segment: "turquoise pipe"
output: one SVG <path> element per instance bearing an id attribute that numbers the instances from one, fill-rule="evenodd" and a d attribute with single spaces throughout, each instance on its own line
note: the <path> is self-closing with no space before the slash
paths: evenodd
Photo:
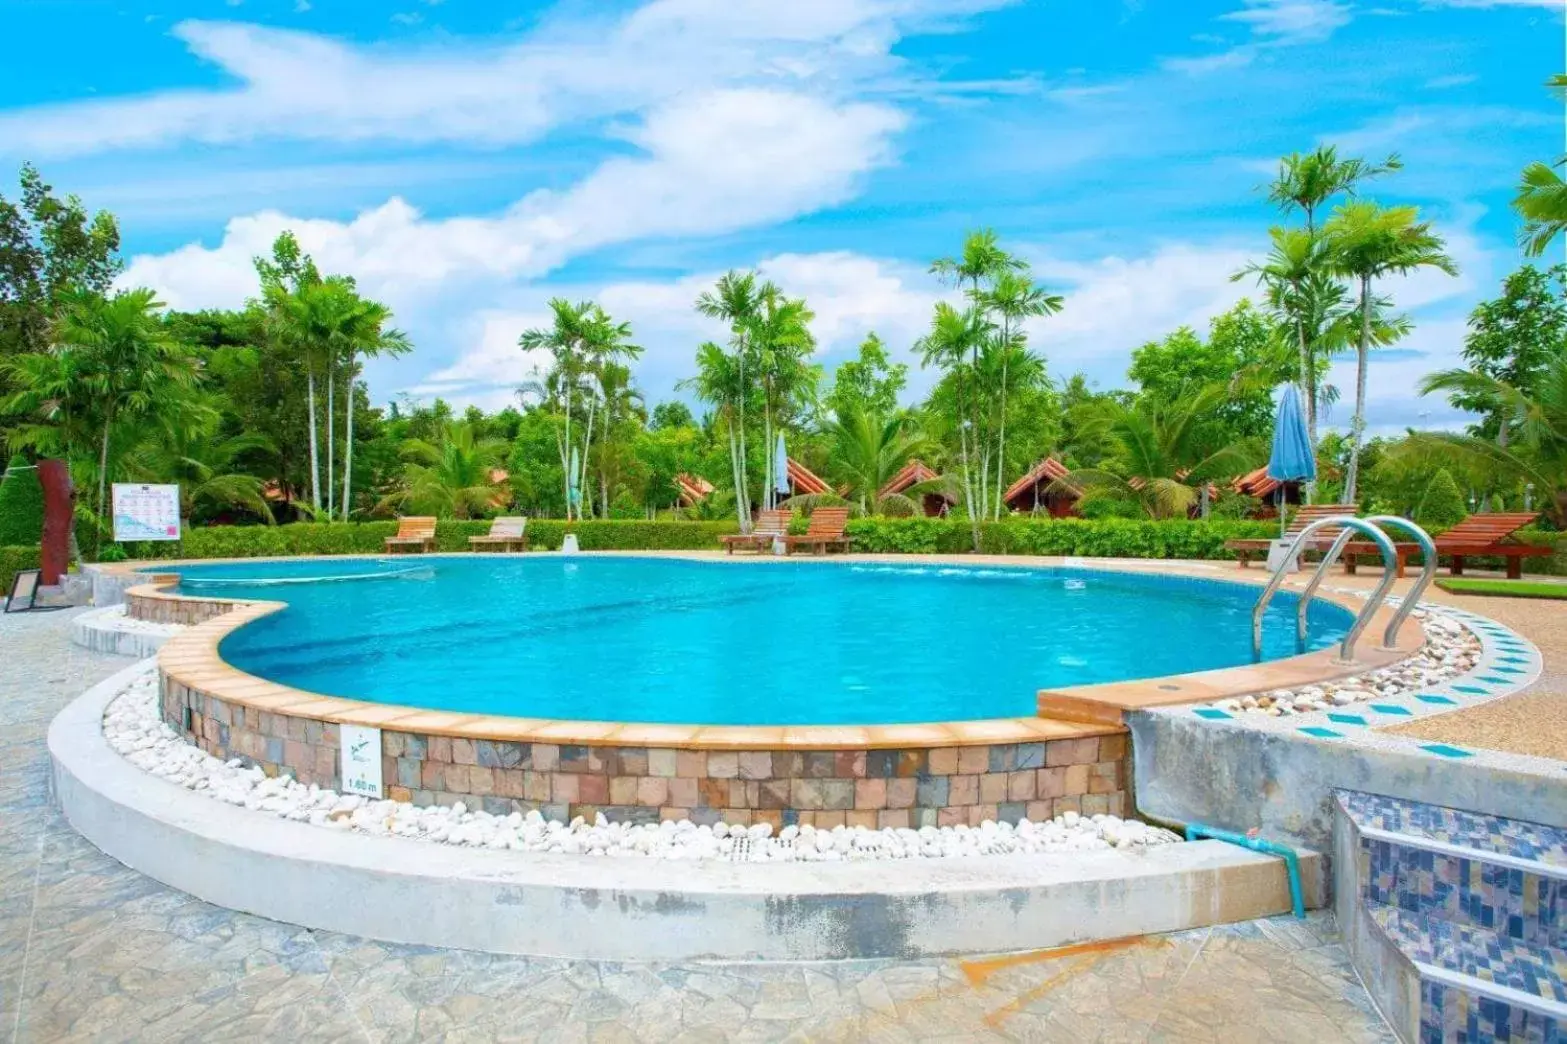
<path id="1" fill-rule="evenodd" d="M 1204 837 L 1236 845 L 1254 851 L 1282 857 L 1285 861 L 1293 913 L 1296 918 L 1305 919 L 1305 914 L 1298 858 L 1294 850 L 1288 846 L 1243 834 L 1198 824 L 1187 824 L 1185 831 L 1187 841 L 1194 841 Z"/>

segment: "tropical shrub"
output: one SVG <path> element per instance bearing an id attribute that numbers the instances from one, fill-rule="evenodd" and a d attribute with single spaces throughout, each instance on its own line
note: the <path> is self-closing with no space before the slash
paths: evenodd
<path id="1" fill-rule="evenodd" d="M 8 595 L 14 577 L 19 570 L 36 568 L 40 566 L 39 548 L 35 546 L 0 546 L 0 598 Z"/>
<path id="2" fill-rule="evenodd" d="M 16 455 L 11 459 L 0 487 L 0 546 L 18 546 L 35 545 L 40 542 L 44 513 L 42 488 L 36 472 L 21 455 Z"/>
<path id="3" fill-rule="evenodd" d="M 1468 514 L 1462 493 L 1452 475 L 1445 467 L 1435 473 L 1415 509 L 1414 520 L 1425 527 L 1449 527 L 1463 521 Z"/>

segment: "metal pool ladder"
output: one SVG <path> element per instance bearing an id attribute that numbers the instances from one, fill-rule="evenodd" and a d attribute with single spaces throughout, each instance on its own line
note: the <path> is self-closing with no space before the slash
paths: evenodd
<path id="1" fill-rule="evenodd" d="M 1283 582 L 1289 563 L 1296 561 L 1310 535 L 1320 529 L 1331 527 L 1342 528 L 1302 593 L 1297 605 L 1297 641 L 1305 642 L 1309 604 L 1322 580 L 1357 531 L 1369 537 L 1381 551 L 1384 567 L 1383 576 L 1342 641 L 1338 661 L 1352 664 L 1354 648 L 1361 634 L 1385 599 L 1396 577 L 1397 552 L 1382 526 L 1395 526 L 1410 533 L 1421 548 L 1423 563 L 1422 572 L 1384 631 L 1383 648 L 1392 647 L 1403 624 L 1432 580 L 1437 567 L 1437 557 L 1434 545 L 1428 534 L 1411 520 L 1397 516 L 1381 515 L 1363 519 L 1349 515 L 1336 515 L 1314 521 L 1301 530 L 1254 607 L 1252 618 L 1253 655 L 1260 658 L 1262 646 L 1262 623 L 1267 607 Z"/>

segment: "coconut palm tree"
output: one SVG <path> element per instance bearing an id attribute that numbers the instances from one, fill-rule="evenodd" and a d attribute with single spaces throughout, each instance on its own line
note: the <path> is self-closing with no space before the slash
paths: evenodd
<path id="1" fill-rule="evenodd" d="M 412 343 L 403 331 L 388 326 L 392 313 L 385 305 L 356 296 L 354 305 L 338 333 L 338 341 L 344 356 L 343 365 L 346 396 L 345 442 L 341 505 L 342 520 L 347 522 L 351 511 L 354 432 L 356 357 L 371 358 L 406 354 L 412 350 Z"/>
<path id="2" fill-rule="evenodd" d="M 692 390 L 700 400 L 714 405 L 714 423 L 722 422 L 727 440 L 736 513 L 742 530 L 749 531 L 750 524 L 748 479 L 741 447 L 743 404 L 749 389 L 745 381 L 743 362 L 739 352 L 731 354 L 714 342 L 705 342 L 698 346 L 696 359 L 697 371 L 695 375 L 680 382 L 678 387 Z"/>
<path id="3" fill-rule="evenodd" d="M 1431 230 L 1430 222 L 1419 222 L 1417 207 L 1383 207 L 1373 202 L 1356 200 L 1338 207 L 1323 230 L 1336 272 L 1359 283 L 1360 331 L 1357 346 L 1356 394 L 1344 495 L 1346 502 L 1354 502 L 1356 496 L 1360 453 L 1365 427 L 1365 403 L 1368 374 L 1368 352 L 1373 340 L 1373 314 L 1377 304 L 1371 286 L 1376 279 L 1430 267 L 1456 276 L 1457 264 L 1443 251 L 1444 241 Z"/>
<path id="4" fill-rule="evenodd" d="M 1228 399 L 1228 385 L 1221 383 L 1203 388 L 1185 400 L 1161 408 L 1138 400 L 1129 405 L 1112 399 L 1102 400 L 1087 408 L 1097 413 L 1096 423 L 1085 425 L 1104 439 L 1105 460 L 1098 468 L 1074 468 L 1066 477 L 1053 483 L 1051 488 L 1080 494 L 1084 503 L 1097 499 L 1134 503 L 1151 519 L 1185 518 L 1201 500 L 1202 488 L 1253 468 L 1266 449 L 1249 441 L 1216 447 L 1203 441 L 1201 419 Z"/>
<path id="5" fill-rule="evenodd" d="M 412 439 L 403 444 L 402 454 L 408 462 L 404 470 L 403 488 L 384 498 L 379 506 L 401 508 L 448 518 L 462 519 L 484 514 L 504 504 L 508 486 L 495 478 L 508 447 L 505 440 L 481 437 L 473 425 L 463 422 L 447 424 L 432 441 Z"/>

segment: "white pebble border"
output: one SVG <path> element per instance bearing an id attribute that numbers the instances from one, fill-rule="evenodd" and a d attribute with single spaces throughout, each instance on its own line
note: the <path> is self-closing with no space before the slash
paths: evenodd
<path id="1" fill-rule="evenodd" d="M 1480 661 L 1482 646 L 1479 638 L 1458 619 L 1427 603 L 1413 610 L 1411 618 L 1423 626 L 1426 642 L 1419 653 L 1405 661 L 1362 675 L 1339 679 L 1330 684 L 1279 689 L 1213 702 L 1211 706 L 1234 713 L 1258 713 L 1277 717 L 1311 713 L 1381 699 L 1390 699 L 1437 685 L 1474 669 Z"/>
<path id="2" fill-rule="evenodd" d="M 570 824 L 544 818 L 538 811 L 497 816 L 462 805 L 418 807 L 406 802 L 367 799 L 299 783 L 288 777 L 267 777 L 259 767 L 244 767 L 240 760 L 220 761 L 177 735 L 157 714 L 157 673 L 152 665 L 108 704 L 103 723 L 105 737 L 112 747 L 138 768 L 178 785 L 235 805 L 326 828 L 494 849 L 607 856 L 744 862 L 851 861 L 1099 851 L 1167 844 L 1182 840 L 1169 830 L 1110 815 L 1081 816 L 1072 812 L 1039 824 L 1024 819 L 1016 825 L 986 821 L 976 828 L 965 826 L 875 830 L 866 828 L 786 826 L 775 836 L 769 823 L 748 826 L 700 825 L 685 820 L 646 824 L 610 823 L 600 812 L 591 823 L 578 816 Z"/>

